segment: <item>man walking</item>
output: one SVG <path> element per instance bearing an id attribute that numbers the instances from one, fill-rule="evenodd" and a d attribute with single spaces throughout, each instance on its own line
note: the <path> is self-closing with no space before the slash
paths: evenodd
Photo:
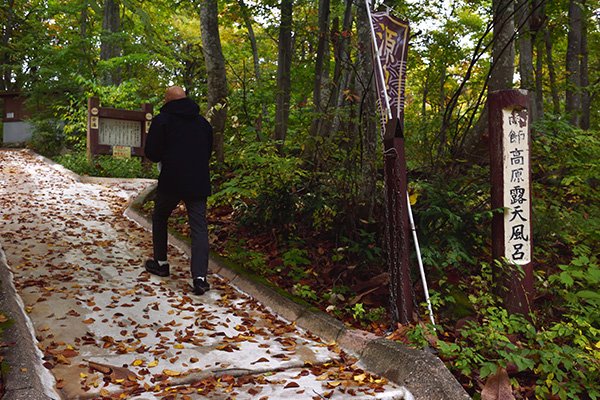
<path id="1" fill-rule="evenodd" d="M 187 97 L 183 89 L 177 85 L 167 88 L 165 95 L 165 103 L 157 116 L 153 120 L 145 143 L 145 154 L 152 162 L 158 162 L 160 171 L 157 194 L 152 221 L 154 259 L 146 260 L 145 269 L 150 273 L 164 277 L 169 275 L 169 265 L 167 261 L 168 218 L 180 201 L 184 201 L 187 211 L 192 243 L 191 270 L 194 293 L 200 295 L 209 290 L 210 286 L 207 280 L 209 247 L 206 214 L 207 197 L 211 194 L 209 165 L 209 161 L 212 151 L 213 136 L 211 124 L 199 114 L 199 107 L 195 102 Z"/>

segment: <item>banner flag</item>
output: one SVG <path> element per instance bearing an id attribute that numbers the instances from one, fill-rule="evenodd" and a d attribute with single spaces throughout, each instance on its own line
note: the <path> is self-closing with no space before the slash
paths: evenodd
<path id="1" fill-rule="evenodd" d="M 370 13 L 373 41 L 373 49 L 376 73 L 376 85 L 378 96 L 378 103 L 381 114 L 383 130 L 391 118 L 397 118 L 402 127 L 404 112 L 404 100 L 406 72 L 406 61 L 408 49 L 409 27 L 408 23 L 390 15 L 389 11 Z"/>

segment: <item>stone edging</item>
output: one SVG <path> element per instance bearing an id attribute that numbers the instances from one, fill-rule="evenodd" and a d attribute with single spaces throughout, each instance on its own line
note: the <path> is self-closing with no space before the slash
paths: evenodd
<path id="1" fill-rule="evenodd" d="M 13 324 L 3 332 L 4 341 L 11 344 L 2 349 L 2 353 L 9 367 L 7 371 L 3 372 L 3 378 L 5 386 L 5 393 L 3 398 L 14 400 L 42 400 L 59 399 L 60 397 L 54 390 L 54 377 L 42 364 L 42 353 L 37 347 L 37 341 L 34 336 L 31 321 L 25 312 L 22 301 L 13 284 L 13 275 L 7 263 L 5 254 L 0 243 L 0 304 L 3 312 L 13 320 Z"/>
<path id="2" fill-rule="evenodd" d="M 470 397 L 438 357 L 428 352 L 411 348 L 396 342 L 382 338 L 368 332 L 347 327 L 340 321 L 323 312 L 308 305 L 302 305 L 280 294 L 272 287 L 258 281 L 238 268 L 234 268 L 218 256 L 211 255 L 209 265 L 210 271 L 226 279 L 230 283 L 268 307 L 279 316 L 316 335 L 329 342 L 336 342 L 345 351 L 357 357 L 365 369 L 385 377 L 396 384 L 406 387 L 417 400 L 447 400 L 470 399 Z M 146 229 L 151 230 L 151 221 L 139 211 L 146 198 L 155 190 L 156 184 L 142 191 L 138 197 L 132 200 L 124 214 Z M 190 256 L 191 252 L 189 243 L 169 233 L 169 242 Z"/>

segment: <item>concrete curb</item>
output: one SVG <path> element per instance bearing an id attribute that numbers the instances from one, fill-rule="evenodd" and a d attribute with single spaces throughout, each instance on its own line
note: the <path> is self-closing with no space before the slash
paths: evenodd
<path id="1" fill-rule="evenodd" d="M 13 283 L 13 275 L 7 263 L 4 252 L 0 243 L 0 310 L 15 322 L 3 332 L 4 341 L 12 345 L 0 350 L 10 368 L 3 375 L 5 390 L 4 398 L 14 400 L 41 400 L 60 399 L 59 395 L 54 391 L 54 378 L 51 374 L 42 364 L 42 354 L 37 345 L 37 341 L 34 336 L 31 320 L 25 313 L 21 298 L 17 293 Z"/>
<path id="2" fill-rule="evenodd" d="M 385 377 L 396 384 L 406 387 L 417 400 L 442 400 L 471 399 L 465 390 L 448 370 L 439 358 L 428 352 L 411 348 L 364 331 L 346 327 L 342 322 L 307 304 L 302 304 L 280 293 L 271 285 L 266 284 L 263 279 L 232 265 L 217 255 L 212 255 L 208 265 L 211 272 L 217 274 L 270 309 L 283 318 L 329 342 L 336 342 L 345 351 L 357 357 L 365 369 Z M 133 220 L 146 229 L 151 230 L 151 221 L 139 211 L 148 196 L 152 194 L 157 185 L 153 185 L 145 190 L 131 202 L 124 215 Z M 189 243 L 169 233 L 169 242 L 190 256 L 191 252 Z"/>

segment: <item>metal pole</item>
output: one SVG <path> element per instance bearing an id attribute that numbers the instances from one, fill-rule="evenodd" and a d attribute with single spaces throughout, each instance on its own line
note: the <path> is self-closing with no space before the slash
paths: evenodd
<path id="1" fill-rule="evenodd" d="M 385 87 L 385 79 L 382 67 L 377 44 L 376 37 L 372 22 L 372 18 L 370 8 L 370 0 L 365 0 L 370 29 L 374 48 L 375 56 L 377 63 L 377 70 L 380 76 L 381 83 L 383 86 L 382 88 L 384 95 L 386 103 L 386 107 L 389 121 L 392 117 L 392 113 L 386 88 Z"/>
<path id="2" fill-rule="evenodd" d="M 429 296 L 428 288 L 426 279 L 419 245 L 411 207 L 409 195 L 407 191 L 407 205 L 410 225 L 412 232 L 415 245 L 418 262 L 419 267 L 423 286 L 424 293 L 428 308 L 431 322 L 435 327 L 435 322 L 431 302 Z"/>

